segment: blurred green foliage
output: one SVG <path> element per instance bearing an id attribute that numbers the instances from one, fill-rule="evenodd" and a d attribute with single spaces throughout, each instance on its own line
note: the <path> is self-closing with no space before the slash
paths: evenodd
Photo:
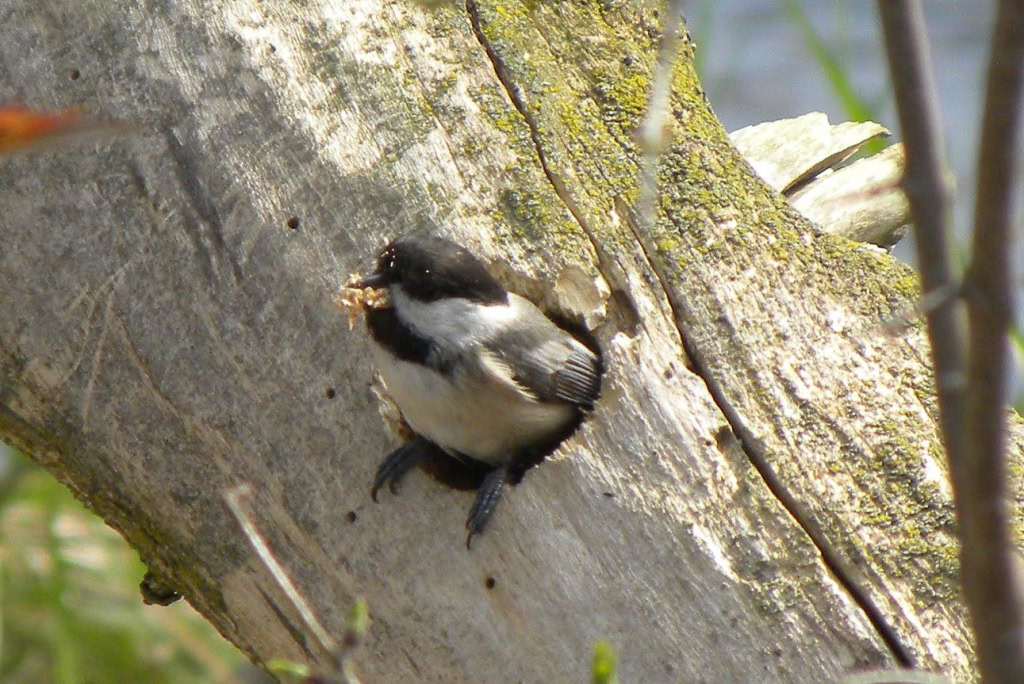
<path id="1" fill-rule="evenodd" d="M 124 682 L 238 682 L 235 672 L 246 663 L 244 657 L 183 601 L 168 607 L 145 606 L 137 589 L 146 569 L 122 538 L 86 509 L 62 485 L 26 457 L 0 444 L 0 603 L 0 683 L 61 684 Z"/>
<path id="2" fill-rule="evenodd" d="M 849 57 L 842 58 L 836 49 L 827 43 L 824 37 L 815 27 L 805 10 L 804 3 L 797 0 L 780 0 L 780 4 L 787 13 L 793 25 L 799 32 L 812 59 L 821 69 L 845 113 L 846 118 L 851 121 L 870 121 L 879 119 L 879 105 L 869 105 L 855 88 L 851 80 Z M 841 12 L 841 4 L 837 4 L 835 12 Z"/>
<path id="3" fill-rule="evenodd" d="M 593 654 L 592 677 L 592 684 L 617 684 L 618 680 L 617 671 L 617 654 L 608 641 L 598 641 L 594 646 Z"/>

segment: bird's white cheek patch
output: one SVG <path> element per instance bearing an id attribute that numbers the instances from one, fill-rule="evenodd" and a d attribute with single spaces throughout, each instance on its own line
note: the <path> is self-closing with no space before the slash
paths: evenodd
<path id="1" fill-rule="evenodd" d="M 401 311 L 402 320 L 422 336 L 443 341 L 452 345 L 459 345 L 489 334 L 507 325 L 515 315 L 514 308 L 504 305 L 483 305 L 460 298 L 451 298 L 430 302 L 422 302 L 411 298 L 399 287 L 392 287 L 391 297 L 396 309 Z"/>

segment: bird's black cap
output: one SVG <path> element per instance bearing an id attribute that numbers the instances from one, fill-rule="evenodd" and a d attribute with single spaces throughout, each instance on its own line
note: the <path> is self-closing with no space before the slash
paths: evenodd
<path id="1" fill-rule="evenodd" d="M 426 302 L 455 297 L 467 299 L 484 304 L 508 303 L 507 291 L 485 268 L 483 264 L 470 252 L 456 243 L 441 238 L 413 235 L 398 238 L 389 243 L 379 255 L 374 273 L 359 283 L 359 287 L 384 287 L 390 285 L 401 285 L 403 290 L 409 297 Z"/>

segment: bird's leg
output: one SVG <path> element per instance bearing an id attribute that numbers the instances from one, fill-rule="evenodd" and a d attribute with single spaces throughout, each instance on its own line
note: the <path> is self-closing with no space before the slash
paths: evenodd
<path id="1" fill-rule="evenodd" d="M 474 535 L 482 532 L 502 495 L 504 487 L 509 477 L 510 472 L 508 466 L 500 466 L 492 471 L 485 477 L 478 490 L 466 522 L 467 534 L 466 543 L 467 549 L 471 548 L 471 541 Z"/>
<path id="2" fill-rule="evenodd" d="M 391 452 L 381 463 L 377 471 L 371 491 L 371 497 L 376 503 L 378 490 L 387 482 L 392 493 L 397 494 L 399 483 L 407 472 L 418 465 L 431 455 L 436 448 L 432 443 L 420 437 L 417 437 Z"/>

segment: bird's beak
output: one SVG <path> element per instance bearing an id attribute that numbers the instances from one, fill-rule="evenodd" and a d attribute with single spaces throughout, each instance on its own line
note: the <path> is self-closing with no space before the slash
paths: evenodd
<path id="1" fill-rule="evenodd" d="M 374 273 L 367 277 L 358 281 L 351 286 L 358 289 L 378 288 L 384 288 L 388 285 L 387 280 L 385 275 L 380 273 Z"/>

